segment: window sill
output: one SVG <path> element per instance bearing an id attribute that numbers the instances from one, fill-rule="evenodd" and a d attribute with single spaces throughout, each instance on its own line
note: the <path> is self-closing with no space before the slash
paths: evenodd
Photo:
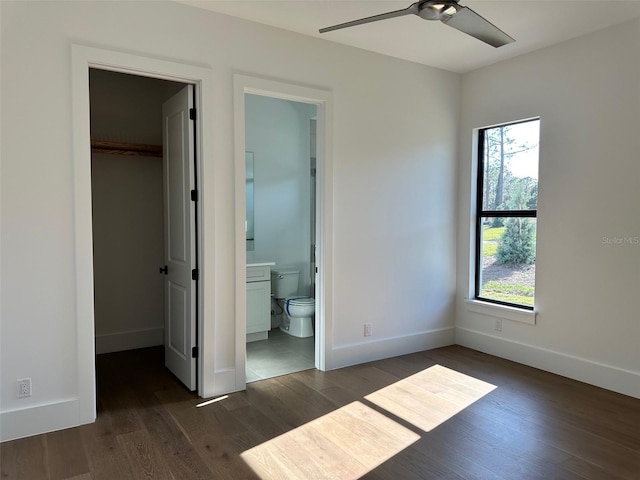
<path id="1" fill-rule="evenodd" d="M 466 299 L 465 301 L 468 310 L 473 312 L 504 319 L 528 324 L 535 325 L 536 321 L 536 312 L 515 307 L 508 306 L 490 303 L 472 299 Z"/>

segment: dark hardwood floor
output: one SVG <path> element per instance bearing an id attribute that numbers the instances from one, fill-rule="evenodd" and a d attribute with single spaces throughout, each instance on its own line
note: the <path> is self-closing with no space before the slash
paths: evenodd
<path id="1" fill-rule="evenodd" d="M 225 399 L 197 408 L 204 400 L 186 391 L 162 365 L 162 349 L 155 348 L 98 356 L 97 361 L 98 383 L 98 420 L 93 424 L 0 444 L 2 479 L 100 480 L 129 479 L 338 479 L 546 479 L 640 479 L 640 400 L 631 398 L 457 346 L 453 346 L 327 372 L 311 370 L 248 384 L 247 392 L 233 393 Z"/>

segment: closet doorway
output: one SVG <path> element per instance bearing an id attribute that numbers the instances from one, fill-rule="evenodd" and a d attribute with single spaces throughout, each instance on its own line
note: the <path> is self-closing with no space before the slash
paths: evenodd
<path id="1" fill-rule="evenodd" d="M 89 87 L 91 127 L 91 174 L 96 355 L 156 346 L 164 346 L 164 363 L 189 390 L 196 390 L 197 318 L 197 201 L 196 182 L 194 85 L 92 68 L 89 72 Z"/>

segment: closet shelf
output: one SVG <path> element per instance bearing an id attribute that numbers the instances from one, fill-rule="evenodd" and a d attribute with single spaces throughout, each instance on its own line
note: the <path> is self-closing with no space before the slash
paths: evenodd
<path id="1" fill-rule="evenodd" d="M 162 145 L 153 145 L 103 141 L 95 140 L 91 139 L 91 153 L 109 154 L 135 156 L 157 157 L 161 158 L 163 154 Z"/>

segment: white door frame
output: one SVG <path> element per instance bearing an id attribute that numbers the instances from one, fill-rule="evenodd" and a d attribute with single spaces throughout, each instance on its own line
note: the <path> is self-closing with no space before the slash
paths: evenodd
<path id="1" fill-rule="evenodd" d="M 212 73 L 211 69 L 124 53 L 72 44 L 72 110 L 75 234 L 75 255 L 77 344 L 78 424 L 96 421 L 96 381 L 95 377 L 93 251 L 91 173 L 89 74 L 89 67 L 173 81 L 194 84 L 196 92 L 196 107 L 198 112 L 196 153 L 197 157 L 199 204 L 198 209 L 198 252 L 201 272 L 213 271 L 213 253 L 207 257 L 203 247 L 206 239 L 210 253 L 214 250 L 213 221 L 205 222 L 205 212 L 209 206 L 213 216 L 213 198 L 207 199 L 204 185 L 212 183 L 212 176 L 206 167 L 211 165 L 211 136 L 207 132 L 212 124 L 211 114 L 203 105 L 213 105 Z M 198 362 L 198 394 L 202 396 L 212 389 L 214 368 L 212 325 L 206 326 L 203 321 L 209 313 L 206 309 L 204 281 L 208 281 L 206 291 L 213 292 L 213 275 L 202 275 L 198 284 L 199 311 L 198 328 L 199 355 Z M 204 365 L 211 366 L 205 370 Z"/>
<path id="2" fill-rule="evenodd" d="M 332 123 L 333 106 L 331 92 L 324 90 L 250 76 L 234 74 L 234 134 L 235 166 L 235 236 L 236 254 L 235 261 L 236 277 L 235 292 L 236 355 L 235 364 L 237 386 L 243 390 L 246 386 L 246 301 L 245 180 L 245 97 L 246 93 L 316 105 L 317 109 L 317 124 L 316 219 L 316 265 L 318 269 L 318 276 L 316 280 L 316 308 L 315 319 L 316 329 L 315 350 L 316 368 L 324 371 L 331 362 L 326 355 L 332 351 L 332 244 L 333 204 Z"/>

